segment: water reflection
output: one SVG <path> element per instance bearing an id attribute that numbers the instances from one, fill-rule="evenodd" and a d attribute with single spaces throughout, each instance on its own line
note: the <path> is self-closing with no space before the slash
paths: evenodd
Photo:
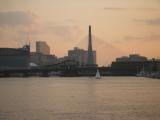
<path id="1" fill-rule="evenodd" d="M 135 120 L 140 119 L 155 120 L 160 118 L 160 93 L 160 81 L 143 78 L 115 77 L 105 77 L 100 80 L 96 80 L 93 78 L 81 77 L 83 78 L 24 78 L 26 79 L 18 78 L 10 78 L 0 79 L 0 119 L 15 120 L 23 120 L 21 119 L 30 120 L 45 120 L 43 119 L 51 120 L 55 119 L 56 120 L 94 120 L 126 120 L 130 119 Z"/>

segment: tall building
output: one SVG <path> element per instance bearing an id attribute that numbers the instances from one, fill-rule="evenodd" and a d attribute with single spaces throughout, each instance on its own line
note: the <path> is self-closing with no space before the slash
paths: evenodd
<path id="1" fill-rule="evenodd" d="M 50 48 L 47 44 L 46 42 L 42 41 L 36 41 L 36 53 L 41 53 L 45 55 L 49 55 L 50 53 Z"/>
<path id="2" fill-rule="evenodd" d="M 90 66 L 95 65 L 94 60 L 93 52 L 92 47 L 92 38 L 91 27 L 89 24 L 89 30 L 88 43 L 88 51 L 87 64 L 88 65 Z M 96 55 L 95 54 L 95 56 L 96 56 Z"/>

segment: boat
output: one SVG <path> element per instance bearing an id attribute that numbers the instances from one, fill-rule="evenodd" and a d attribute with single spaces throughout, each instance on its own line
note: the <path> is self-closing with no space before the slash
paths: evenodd
<path id="1" fill-rule="evenodd" d="M 96 79 L 100 79 L 101 78 L 98 68 L 95 76 Z"/>

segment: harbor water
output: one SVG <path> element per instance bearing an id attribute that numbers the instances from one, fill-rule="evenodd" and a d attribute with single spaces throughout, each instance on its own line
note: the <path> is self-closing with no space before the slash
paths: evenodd
<path id="1" fill-rule="evenodd" d="M 160 80 L 156 79 L 147 78 L 139 77 L 102 77 L 101 79 L 97 79 L 90 77 L 66 77 L 51 77 L 47 78 L 43 77 L 35 77 L 30 78 L 0 78 L 0 120 L 160 120 Z"/>

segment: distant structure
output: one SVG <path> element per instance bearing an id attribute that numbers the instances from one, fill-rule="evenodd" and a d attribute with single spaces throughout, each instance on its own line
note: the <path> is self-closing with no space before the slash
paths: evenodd
<path id="1" fill-rule="evenodd" d="M 89 26 L 89 30 L 88 45 L 88 50 L 81 49 L 77 47 L 73 47 L 75 48 L 71 50 L 68 50 L 68 56 L 65 56 L 59 59 L 60 62 L 67 61 L 73 61 L 77 62 L 79 66 L 89 66 L 93 67 L 91 66 L 96 66 L 96 50 L 95 52 L 92 48 L 92 37 L 91 30 L 91 26 Z"/>
<path id="2" fill-rule="evenodd" d="M 79 47 L 74 47 L 74 49 L 73 50 L 69 50 L 68 53 L 67 59 L 72 60 L 74 60 L 78 62 L 79 66 L 83 66 L 88 65 L 88 51 L 87 51 L 83 49 L 77 48 Z M 92 51 L 93 57 L 93 64 L 91 65 L 95 65 L 96 63 L 96 52 L 94 51 Z"/>
<path id="3" fill-rule="evenodd" d="M 50 48 L 45 41 L 36 41 L 36 53 L 43 53 L 41 54 L 49 55 L 50 53 Z"/>
<path id="4" fill-rule="evenodd" d="M 54 55 L 45 55 L 41 53 L 33 52 L 31 52 L 30 55 L 30 63 L 36 64 L 38 66 L 42 66 L 56 64 L 57 62 L 58 61 L 56 56 Z"/>
<path id="5" fill-rule="evenodd" d="M 72 50 L 69 50 L 68 53 L 68 57 L 70 60 L 74 60 L 78 62 L 79 63 L 79 67 L 80 66 L 86 65 L 86 60 L 87 56 L 85 55 L 87 55 L 87 51 L 86 51 L 82 49 L 78 49 L 80 48 L 76 47 Z"/>
<path id="6" fill-rule="evenodd" d="M 88 43 L 88 50 L 87 61 L 87 65 L 90 66 L 95 66 L 96 64 L 96 59 L 95 61 L 96 57 L 96 51 L 93 51 L 92 48 L 92 36 L 91 29 L 91 25 L 89 25 L 89 30 Z"/>
<path id="7" fill-rule="evenodd" d="M 36 52 L 31 52 L 30 55 L 30 63 L 36 64 L 38 66 L 42 66 L 56 64 L 58 61 L 57 57 L 55 55 L 51 55 L 50 52 L 50 48 L 45 41 L 37 41 L 36 44 Z"/>
<path id="8" fill-rule="evenodd" d="M 66 56 L 60 59 L 63 61 L 66 60 L 73 60 L 77 62 L 78 62 L 79 66 L 96 66 L 96 50 L 95 52 L 92 48 L 92 37 L 91 30 L 91 26 L 89 26 L 89 30 L 88 43 L 88 50 L 81 49 L 77 47 L 76 46 L 73 50 L 69 50 L 68 52 L 68 56 Z"/>
<path id="9" fill-rule="evenodd" d="M 124 56 L 116 59 L 116 61 L 113 61 L 111 65 L 110 70 L 109 70 L 111 75 L 125 75 L 129 76 L 127 75 L 132 75 L 134 76 L 141 71 L 145 71 L 144 70 L 149 72 L 154 71 L 160 70 L 160 61 L 156 60 L 150 60 L 146 58 L 148 57 L 141 56 L 138 54 L 132 54 L 128 56 Z"/>
<path id="10" fill-rule="evenodd" d="M 147 57 L 141 56 L 138 54 L 131 54 L 131 56 L 130 54 L 128 58 L 128 56 L 124 56 L 116 59 L 117 62 L 128 62 L 126 61 L 131 62 L 140 62 L 147 61 Z"/>
<path id="11" fill-rule="evenodd" d="M 29 45 L 25 45 L 21 48 L 0 48 L 0 70 L 13 69 L 25 69 L 29 67 L 29 61 L 30 51 L 30 47 Z"/>

